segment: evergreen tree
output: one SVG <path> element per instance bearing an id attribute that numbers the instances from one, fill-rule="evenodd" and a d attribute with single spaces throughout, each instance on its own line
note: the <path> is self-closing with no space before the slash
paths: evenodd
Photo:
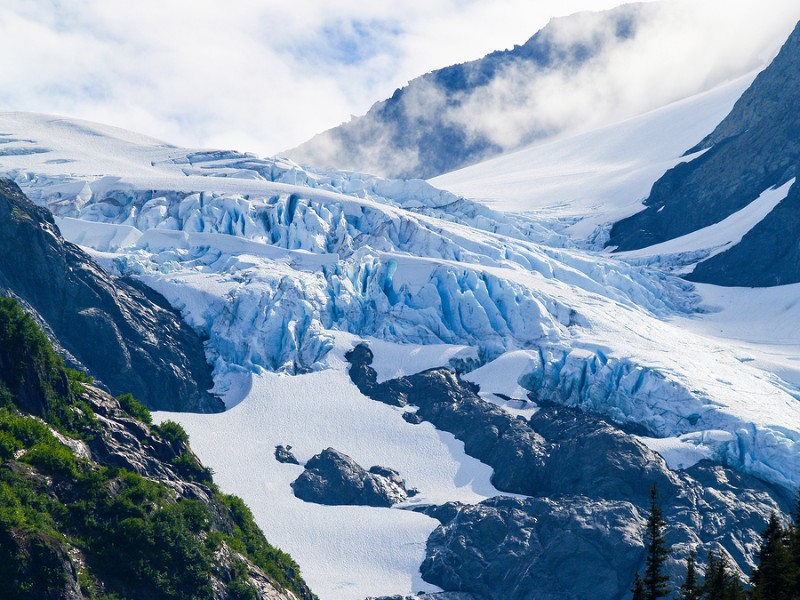
<path id="1" fill-rule="evenodd" d="M 655 600 L 666 596 L 670 593 L 667 585 L 669 578 L 664 572 L 664 565 L 669 552 L 664 539 L 664 530 L 666 526 L 662 510 L 658 503 L 658 493 L 657 486 L 653 485 L 651 489 L 651 499 L 650 514 L 647 520 L 645 532 L 645 545 L 647 554 L 645 568 L 645 575 L 643 580 L 646 600 Z"/>
<path id="2" fill-rule="evenodd" d="M 730 569 L 726 558 L 719 556 L 712 551 L 709 555 L 709 560 L 706 571 L 706 576 L 701 589 L 702 593 L 701 598 L 704 600 L 745 600 L 746 596 L 744 589 L 738 578 Z"/>
<path id="3" fill-rule="evenodd" d="M 788 540 L 788 567 L 789 572 L 788 577 L 791 598 L 800 598 L 800 490 L 798 490 L 795 499 L 795 504 L 792 516 L 792 524 L 789 526 L 787 534 Z"/>
<path id="4" fill-rule="evenodd" d="M 702 596 L 704 600 L 726 600 L 726 592 L 727 566 L 724 558 L 720 558 L 715 552 L 710 552 L 704 582 L 702 586 Z"/>
<path id="5" fill-rule="evenodd" d="M 791 578 L 792 572 L 789 532 L 781 523 L 776 514 L 772 513 L 766 529 L 762 535 L 762 542 L 758 555 L 758 566 L 751 575 L 752 592 L 751 596 L 753 600 L 789 600 L 793 599 Z"/>
<path id="6" fill-rule="evenodd" d="M 687 574 L 683 584 L 680 586 L 680 600 L 700 600 L 700 595 L 701 591 L 700 586 L 697 580 L 696 563 L 696 554 L 694 550 L 692 550 L 687 559 Z"/>
<path id="7" fill-rule="evenodd" d="M 645 591 L 644 584 L 638 572 L 637 571 L 634 581 L 634 585 L 631 591 L 633 595 L 631 600 L 646 600 L 646 596 Z"/>

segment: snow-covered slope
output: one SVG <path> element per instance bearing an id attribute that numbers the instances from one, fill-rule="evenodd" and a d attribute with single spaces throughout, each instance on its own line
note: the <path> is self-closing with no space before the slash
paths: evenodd
<path id="1" fill-rule="evenodd" d="M 559 223 L 535 215 L 503 214 L 418 181 L 387 181 L 357 174 L 303 170 L 292 163 L 234 153 L 185 150 L 110 128 L 41 115 L 0 114 L 0 172 L 13 178 L 36 202 L 52 208 L 65 235 L 90 250 L 109 270 L 137 277 L 166 296 L 205 339 L 217 386 L 231 410 L 216 416 L 168 415 L 186 424 L 200 455 L 227 488 L 245 497 L 268 536 L 299 559 L 308 583 L 324 598 L 361 598 L 366 594 L 406 592 L 424 588 L 416 569 L 434 520 L 396 509 L 318 507 L 295 500 L 288 484 L 300 471 L 273 458 L 275 444 L 292 444 L 302 461 L 331 445 L 366 466 L 378 464 L 398 470 L 421 493 L 416 502 L 477 501 L 495 494 L 488 467 L 466 456 L 461 443 L 427 425 L 412 426 L 403 420 L 401 410 L 379 405 L 361 395 L 348 378 L 342 353 L 363 339 L 372 344 L 381 378 L 448 363 L 481 368 L 466 376 L 481 384 L 484 396 L 512 411 L 526 410 L 517 396 L 529 391 L 534 399 L 579 406 L 645 431 L 671 453 L 708 456 L 783 486 L 800 484 L 800 409 L 795 388 L 784 380 L 800 381 L 787 356 L 777 377 L 768 360 L 751 361 L 752 352 L 712 330 L 702 299 L 690 284 L 662 272 L 575 248 Z M 708 119 L 733 97 L 735 87 L 696 102 L 708 102 Z M 665 109 L 668 122 L 677 122 L 680 107 Z"/>
<path id="2" fill-rule="evenodd" d="M 640 116 L 589 132 L 532 144 L 520 150 L 432 179 L 431 184 L 480 202 L 500 211 L 531 212 L 541 219 L 558 220 L 567 226 L 565 233 L 578 240 L 600 236 L 600 243 L 604 241 L 606 233 L 597 230 L 640 211 L 653 183 L 668 169 L 685 160 L 684 153 L 712 131 L 730 111 L 735 102 L 756 76 L 754 72 L 741 78 L 700 94 L 663 107 Z"/>

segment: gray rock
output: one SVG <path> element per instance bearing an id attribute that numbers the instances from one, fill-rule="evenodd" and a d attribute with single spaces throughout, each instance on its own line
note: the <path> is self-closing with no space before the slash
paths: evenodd
<path id="1" fill-rule="evenodd" d="M 711 549 L 727 557 L 745 577 L 755 562 L 761 532 L 772 512 L 786 512 L 791 505 L 786 491 L 706 460 L 684 471 L 670 471 L 663 458 L 607 420 L 569 407 L 544 406 L 527 422 L 481 399 L 474 388 L 443 368 L 377 384 L 370 350 L 362 345 L 348 354 L 351 377 L 364 394 L 389 404 L 418 406 L 417 414 L 463 441 L 467 453 L 494 467 L 493 483 L 500 490 L 524 494 L 532 498 L 495 498 L 473 506 L 453 504 L 417 508 L 443 524 L 429 537 L 422 578 L 449 591 L 468 592 L 487 599 L 628 598 L 635 571 L 642 571 L 645 557 L 641 535 L 652 484 L 659 488 L 660 502 L 668 523 L 667 540 L 675 549 L 667 567 L 676 588 L 684 574 L 684 560 L 690 549 L 697 549 L 701 564 Z"/>
<path id="2" fill-rule="evenodd" d="M 558 33 L 559 25 L 545 27 L 525 43 L 510 50 L 494 52 L 478 60 L 447 67 L 416 78 L 387 99 L 374 104 L 366 114 L 316 136 L 300 146 L 281 153 L 300 163 L 375 174 L 383 177 L 407 179 L 426 179 L 488 158 L 505 150 L 490 139 L 457 123 L 451 116 L 475 93 L 487 90 L 510 70 L 518 69 L 530 73 L 562 69 L 566 72 L 576 69 L 608 46 L 633 36 L 643 16 L 650 14 L 646 5 L 634 4 L 599 13 L 596 18 L 602 22 L 602 35 L 597 35 L 601 28 L 585 27 L 587 15 L 582 15 L 584 35 L 567 39 Z M 543 124 L 539 130 L 531 133 L 530 138 L 552 133 L 552 124 Z"/>
<path id="3" fill-rule="evenodd" d="M 362 393 L 376 400 L 395 406 L 410 404 L 418 407 L 417 416 L 431 423 L 439 429 L 451 433 L 465 444 L 465 451 L 494 468 L 492 482 L 499 490 L 532 495 L 539 486 L 538 480 L 547 444 L 527 423 L 514 417 L 499 407 L 484 401 L 477 395 L 475 386 L 458 378 L 455 374 L 445 369 L 434 369 L 415 375 L 377 384 L 377 373 L 370 367 L 373 353 L 364 345 L 358 345 L 346 355 L 351 364 L 350 376 Z"/>
<path id="4" fill-rule="evenodd" d="M 286 446 L 280 445 L 276 446 L 274 454 L 277 461 L 282 463 L 299 465 L 300 463 L 291 451 L 292 446 L 288 445 Z"/>
<path id="5" fill-rule="evenodd" d="M 405 421 L 411 424 L 421 424 L 425 420 L 420 416 L 413 412 L 403 412 L 402 417 Z"/>
<path id="6" fill-rule="evenodd" d="M 80 458 L 91 462 L 95 471 L 101 467 L 121 467 L 167 486 L 165 503 L 192 500 L 204 504 L 211 514 L 210 531 L 229 534 L 240 525 L 240 516 L 218 498 L 210 487 L 201 482 L 184 478 L 172 461 L 178 456 L 187 454 L 200 465 L 199 461 L 185 442 L 178 440 L 168 441 L 147 425 L 130 417 L 113 397 L 97 387 L 86 385 L 79 398 L 95 411 L 96 420 L 89 443 L 54 432 L 57 437 Z M 78 576 L 81 566 L 88 560 L 81 549 L 70 545 L 65 538 L 23 528 L 0 528 L 0 547 L 12 554 L 19 577 L 36 584 L 34 591 L 38 597 L 59 600 L 80 600 L 84 598 Z M 235 579 L 240 579 L 241 569 L 246 569 L 244 579 L 256 592 L 256 598 L 267 600 L 312 600 L 316 598 L 302 582 L 298 582 L 299 596 L 287 590 L 271 576 L 243 555 L 222 542 L 214 555 L 210 569 L 211 593 L 207 596 L 215 600 L 233 600 L 240 597 L 238 589 L 228 585 Z M 73 500 L 86 492 L 76 487 L 74 478 L 46 476 L 30 465 L 9 459 L 0 465 L 59 503 L 63 497 Z M 102 586 L 105 582 L 102 569 L 93 572 Z M 142 590 L 128 588 L 131 597 L 141 597 Z M 111 490 L 120 485 L 118 481 L 111 481 Z M 57 582 L 48 586 L 47 581 Z"/>
<path id="7" fill-rule="evenodd" d="M 624 597 L 629 588 L 628 572 L 640 559 L 642 542 L 640 531 L 645 519 L 631 503 L 599 501 L 576 497 L 561 502 L 545 498 L 529 499 L 498 497 L 476 505 L 461 506 L 453 520 L 435 530 L 428 540 L 426 558 L 421 568 L 424 579 L 445 589 L 471 592 L 480 598 L 504 600 L 509 598 L 547 600 L 598 598 L 608 599 Z"/>
<path id="8" fill-rule="evenodd" d="M 368 471 L 359 466 L 352 458 L 332 448 L 328 448 L 308 461 L 305 471 L 291 484 L 295 495 L 304 501 L 327 505 L 360 505 L 382 507 L 389 507 L 408 498 L 409 494 L 405 487 L 405 482 L 396 471 L 385 467 L 374 466 Z"/>
<path id="9" fill-rule="evenodd" d="M 707 150 L 701 156 L 673 168 L 655 183 L 643 211 L 612 226 L 608 245 L 623 250 L 641 248 L 681 236 L 719 222 L 749 204 L 768 188 L 780 186 L 800 174 L 800 115 L 796 107 L 800 91 L 800 25 L 799 23 L 774 61 L 761 73 L 737 102 L 731 112 L 708 137 L 690 151 Z M 800 281 L 800 249 L 796 242 L 797 227 L 800 223 L 800 185 L 794 184 L 788 197 L 736 245 L 698 265 L 687 279 L 724 285 L 756 287 L 786 284 Z"/>
<path id="10" fill-rule="evenodd" d="M 13 182 L 0 179 L 0 252 L 5 258 L 0 265 L 0 293 L 16 297 L 40 322 L 70 362 L 89 371 L 114 394 L 130 393 L 148 406 L 162 410 L 211 412 L 224 410 L 223 402 L 207 392 L 212 387 L 211 369 L 206 360 L 202 341 L 162 296 L 133 279 L 111 277 L 88 255 L 62 238 L 50 212 L 31 203 Z"/>

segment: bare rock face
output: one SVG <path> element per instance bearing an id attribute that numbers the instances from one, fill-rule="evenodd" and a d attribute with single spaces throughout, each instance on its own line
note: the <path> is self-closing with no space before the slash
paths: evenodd
<path id="1" fill-rule="evenodd" d="M 406 490 L 404 481 L 396 471 L 385 467 L 373 466 L 368 471 L 359 466 L 352 458 L 332 448 L 328 448 L 308 461 L 305 471 L 291 484 L 295 495 L 304 501 L 327 505 L 357 505 L 381 507 L 389 507 L 397 503 L 405 501 L 411 494 Z"/>
<path id="2" fill-rule="evenodd" d="M 369 349 L 361 345 L 348 354 L 351 378 L 363 393 L 376 400 L 397 406 L 417 406 L 417 415 L 464 442 L 465 452 L 494 468 L 492 481 L 499 490 L 529 497 L 498 497 L 473 505 L 448 504 L 418 508 L 442 524 L 428 538 L 426 556 L 421 568 L 422 578 L 450 592 L 469 593 L 480 599 L 532 598 L 550 600 L 573 598 L 628 599 L 635 572 L 642 571 L 645 557 L 642 530 L 648 510 L 650 486 L 656 485 L 668 527 L 666 542 L 674 548 L 667 572 L 678 583 L 685 573 L 684 560 L 690 548 L 696 548 L 702 564 L 710 550 L 724 556 L 746 576 L 753 564 L 763 528 L 772 512 L 785 512 L 790 504 L 786 491 L 706 460 L 684 470 L 672 471 L 663 458 L 608 420 L 566 406 L 542 406 L 529 420 L 517 417 L 480 398 L 473 386 L 445 369 L 435 369 L 378 384 Z"/>
<path id="3" fill-rule="evenodd" d="M 208 393 L 213 384 L 202 341 L 163 297 L 135 280 L 111 277 L 88 255 L 62 238 L 49 211 L 30 202 L 13 182 L 0 179 L 0 253 L 5 258 L 0 265 L 0 294 L 16 297 L 34 315 L 70 362 L 89 371 L 114 394 L 131 393 L 139 400 L 155 410 L 215 412 L 225 409 L 222 401 Z"/>
<path id="4" fill-rule="evenodd" d="M 634 506 L 625 502 L 603 502 L 575 496 L 566 502 L 542 498 L 517 498 L 499 497 L 474 505 L 459 506 L 452 520 L 435 530 L 429 539 L 427 556 L 421 568 L 424 578 L 448 590 L 466 590 L 483 599 L 532 598 L 546 600 L 562 600 L 566 598 L 622 598 L 629 589 L 627 567 L 638 560 L 642 543 L 640 531 L 645 519 Z"/>
<path id="5" fill-rule="evenodd" d="M 6 562 L 0 569 L 0 575 L 8 581 L 16 581 L 20 586 L 32 582 L 50 582 L 39 587 L 43 600 L 84 600 L 78 580 L 78 570 L 63 544 L 55 537 L 39 532 L 31 532 L 22 528 L 0 529 L 0 546 L 11 549 L 15 560 Z M 21 469 L 25 468 L 21 465 L 17 465 Z"/>
<path id="6" fill-rule="evenodd" d="M 529 84 L 535 84 L 537 73 L 558 70 L 573 72 L 608 48 L 610 44 L 631 38 L 649 12 L 646 5 L 629 4 L 593 16 L 581 15 L 585 26 L 588 18 L 597 19 L 596 29 L 581 27 L 582 34 L 577 36 L 559 34 L 559 24 L 548 25 L 522 45 L 509 50 L 493 52 L 480 59 L 443 68 L 414 79 L 387 99 L 374 104 L 366 114 L 318 135 L 301 145 L 281 153 L 298 162 L 403 179 L 427 179 L 489 158 L 507 150 L 474 127 L 464 127 L 457 115 L 483 94 L 502 82 L 509 72 L 525 72 Z M 521 143 L 552 133 L 553 123 L 540 122 L 533 126 Z"/>
<path id="7" fill-rule="evenodd" d="M 617 223 L 612 228 L 608 245 L 623 251 L 642 248 L 681 236 L 719 222 L 753 202 L 767 189 L 781 186 L 800 175 L 800 114 L 795 107 L 800 93 L 800 23 L 773 62 L 761 73 L 737 102 L 731 112 L 709 136 L 688 152 L 705 151 L 702 155 L 669 170 L 654 184 L 643 211 Z M 796 181 L 786 198 L 737 244 L 699 264 L 687 279 L 721 285 L 756 287 L 788 284 L 800 281 L 800 249 L 796 242 L 797 227 L 800 223 L 800 186 Z"/>

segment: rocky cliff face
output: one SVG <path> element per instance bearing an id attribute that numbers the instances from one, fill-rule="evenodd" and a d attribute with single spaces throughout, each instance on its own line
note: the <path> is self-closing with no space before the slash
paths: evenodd
<path id="1" fill-rule="evenodd" d="M 22 312 L 16 303 L 6 298 L 0 300 L 0 537 L 0 597 L 20 599 L 77 600 L 102 597 L 173 600 L 181 598 L 307 600 L 315 598 L 301 578 L 296 564 L 286 555 L 268 544 L 241 500 L 221 493 L 191 450 L 185 432 L 172 422 L 152 427 L 148 411 L 131 400 L 120 402 L 99 388 L 79 382 L 67 373 L 33 320 Z"/>
<path id="2" fill-rule="evenodd" d="M 761 533 L 771 512 L 788 508 L 787 492 L 706 460 L 684 470 L 671 470 L 664 459 L 632 436 L 606 420 L 570 407 L 544 406 L 529 419 L 519 418 L 480 398 L 473 386 L 442 368 L 378 384 L 370 350 L 361 345 L 348 354 L 351 377 L 362 392 L 376 400 L 398 406 L 418 406 L 417 415 L 464 442 L 465 452 L 494 467 L 492 482 L 499 490 L 527 497 L 497 497 L 475 505 L 449 504 L 422 509 L 442 523 L 428 539 L 426 559 L 421 568 L 424 579 L 452 592 L 467 592 L 483 599 L 530 598 L 627 598 L 635 572 L 643 570 L 644 554 L 642 532 L 649 505 L 649 489 L 656 484 L 668 524 L 667 542 L 674 548 L 669 570 L 676 580 L 684 575 L 682 560 L 693 547 L 704 561 L 709 551 L 720 552 L 747 574 L 753 564 Z"/>
<path id="3" fill-rule="evenodd" d="M 678 237 L 719 222 L 748 205 L 763 192 L 791 181 L 800 171 L 800 115 L 796 108 L 800 92 L 800 23 L 774 61 L 763 71 L 735 105 L 728 117 L 705 139 L 688 153 L 704 150 L 701 155 L 668 171 L 653 187 L 643 211 L 614 225 L 608 244 L 622 250 L 638 249 Z M 767 286 L 800 281 L 800 253 L 796 241 L 799 190 L 796 183 L 790 190 L 789 196 L 735 246 L 699 265 L 689 279 L 726 285 Z"/>
<path id="4" fill-rule="evenodd" d="M 161 296 L 133 279 L 110 277 L 85 253 L 62 238 L 49 211 L 32 204 L 10 180 L 0 180 L 0 253 L 4 258 L 0 265 L 0 293 L 17 298 L 36 314 L 41 323 L 63 350 L 69 361 L 88 370 L 115 394 L 131 393 L 150 407 L 163 410 L 208 412 L 223 410 L 223 402 L 207 393 L 213 384 L 201 340 Z"/>

